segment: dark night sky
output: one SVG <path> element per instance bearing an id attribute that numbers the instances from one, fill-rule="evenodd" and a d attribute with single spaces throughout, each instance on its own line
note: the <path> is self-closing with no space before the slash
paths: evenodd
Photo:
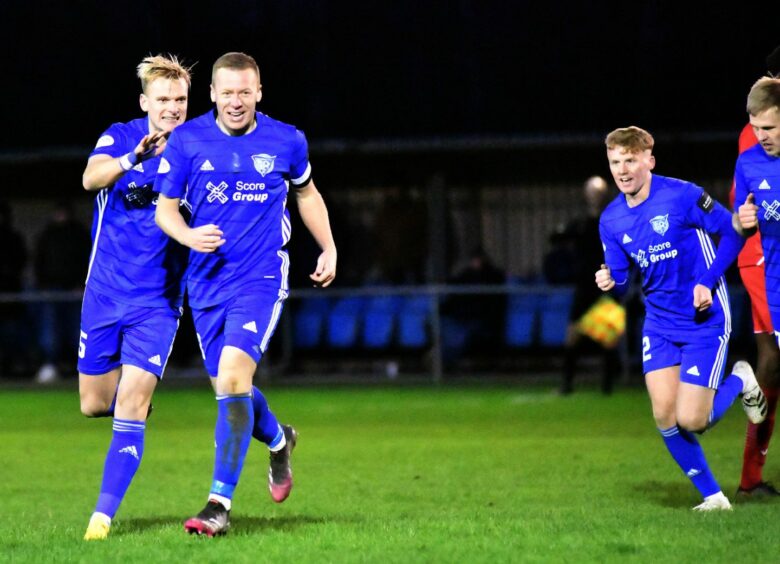
<path id="1" fill-rule="evenodd" d="M 633 123 L 657 133 L 737 131 L 745 121 L 744 100 L 751 83 L 765 71 L 764 56 L 780 41 L 780 32 L 762 23 L 772 15 L 742 7 L 699 2 L 532 2 L 400 0 L 389 2 L 274 0 L 203 2 L 157 1 L 113 2 L 5 0 L 0 7 L 0 35 L 5 46 L 4 126 L 0 152 L 55 146 L 89 147 L 108 124 L 140 115 L 134 66 L 148 53 L 173 52 L 196 64 L 191 97 L 190 117 L 209 109 L 208 88 L 211 62 L 225 51 L 244 50 L 257 58 L 263 75 L 264 95 L 261 109 L 274 117 L 298 125 L 311 139 L 413 137 L 480 134 L 599 133 Z"/>

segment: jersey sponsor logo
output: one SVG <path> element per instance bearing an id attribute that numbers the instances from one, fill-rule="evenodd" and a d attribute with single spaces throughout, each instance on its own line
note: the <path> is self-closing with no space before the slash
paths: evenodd
<path id="1" fill-rule="evenodd" d="M 151 357 L 147 360 L 152 364 L 153 364 L 157 366 L 161 366 L 161 358 L 159 354 Z"/>
<path id="2" fill-rule="evenodd" d="M 128 183 L 128 190 L 124 197 L 127 202 L 134 208 L 140 208 L 147 207 L 150 203 L 153 205 L 157 205 L 158 193 L 153 191 L 152 186 L 148 184 L 138 187 L 135 182 Z"/>
<path id="3" fill-rule="evenodd" d="M 707 213 L 711 213 L 713 211 L 715 203 L 711 196 L 705 192 L 703 192 L 700 197 L 697 203 L 698 207 Z"/>
<path id="4" fill-rule="evenodd" d="M 206 198 L 208 203 L 212 203 L 218 200 L 222 205 L 228 201 L 228 197 L 223 192 L 228 188 L 228 184 L 223 180 L 219 185 L 214 185 L 210 180 L 206 186 L 206 187 L 210 194 Z"/>
<path id="5" fill-rule="evenodd" d="M 98 140 L 95 147 L 96 149 L 99 148 L 114 145 L 114 138 L 110 135 L 102 135 Z"/>
<path id="6" fill-rule="evenodd" d="M 631 252 L 630 255 L 635 259 L 637 263 L 640 268 L 646 268 L 650 265 L 646 254 L 644 250 L 641 249 L 636 253 Z"/>
<path id="7" fill-rule="evenodd" d="M 256 334 L 258 333 L 257 328 L 255 321 L 250 321 L 242 326 L 242 328 L 247 330 Z"/>
<path id="8" fill-rule="evenodd" d="M 765 211 L 764 214 L 764 219 L 771 221 L 772 220 L 776 221 L 780 220 L 780 213 L 777 211 L 780 206 L 780 202 L 778 200 L 774 200 L 771 204 L 765 201 L 761 203 L 761 204 Z"/>
<path id="9" fill-rule="evenodd" d="M 628 234 L 624 234 L 622 241 L 623 244 L 627 244 L 632 242 L 633 241 L 629 235 Z"/>
<path id="10" fill-rule="evenodd" d="M 700 376 L 699 368 L 695 365 L 694 365 L 686 371 L 687 374 L 695 376 Z"/>
<path id="11" fill-rule="evenodd" d="M 654 245 L 648 245 L 649 262 L 654 263 L 667 259 L 674 258 L 678 255 L 678 251 L 674 249 L 669 241 L 667 241 Z"/>
<path id="12" fill-rule="evenodd" d="M 651 226 L 656 233 L 663 236 L 667 231 L 669 227 L 668 218 L 668 214 L 656 216 L 650 219 Z"/>
<path id="13" fill-rule="evenodd" d="M 138 453 L 136 448 L 135 445 L 130 445 L 119 450 L 118 453 L 123 453 L 128 454 L 132 456 L 137 460 L 139 459 Z"/>
<path id="14" fill-rule="evenodd" d="M 253 155 L 251 156 L 255 169 L 264 177 L 268 174 L 273 171 L 276 156 L 274 156 L 262 153 L 261 154 Z"/>
<path id="15" fill-rule="evenodd" d="M 771 186 L 770 185 L 766 179 L 763 179 L 761 183 L 759 184 L 758 189 L 761 190 L 770 190 Z"/>
<path id="16" fill-rule="evenodd" d="M 201 165 L 201 166 L 199 170 L 202 171 L 214 171 L 214 167 L 213 166 L 208 159 Z"/>
<path id="17" fill-rule="evenodd" d="M 157 173 L 160 174 L 164 174 L 169 172 L 170 170 L 170 163 L 163 157 L 162 157 L 159 164 Z"/>

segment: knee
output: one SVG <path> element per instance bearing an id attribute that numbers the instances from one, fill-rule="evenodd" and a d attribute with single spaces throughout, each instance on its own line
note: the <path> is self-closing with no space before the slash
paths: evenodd
<path id="1" fill-rule="evenodd" d="M 674 409 L 674 404 L 669 405 L 653 406 L 653 415 L 657 428 L 662 429 L 667 429 L 677 424 Z"/>
<path id="2" fill-rule="evenodd" d="M 709 422 L 709 418 L 708 414 L 703 414 L 687 413 L 685 414 L 679 414 L 677 418 L 677 422 L 679 426 L 687 431 L 697 433 L 702 432 L 706 430 Z"/>
<path id="3" fill-rule="evenodd" d="M 80 398 L 80 409 L 82 414 L 87 417 L 98 417 L 106 414 L 110 407 L 111 401 L 94 394 L 82 394 Z"/>

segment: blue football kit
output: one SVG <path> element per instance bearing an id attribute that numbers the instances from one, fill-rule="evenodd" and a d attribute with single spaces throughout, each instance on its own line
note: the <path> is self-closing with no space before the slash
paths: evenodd
<path id="1" fill-rule="evenodd" d="M 723 274 L 741 249 L 743 241 L 733 229 L 731 214 L 700 187 L 689 182 L 652 174 L 648 198 L 634 207 L 629 207 L 622 193 L 601 214 L 600 231 L 606 261 L 616 282 L 615 293 L 623 293 L 628 286 L 630 268 L 638 268 L 641 273 L 646 312 L 642 343 L 644 373 L 680 364 L 680 381 L 717 389 L 723 374 L 731 328 L 731 319 L 727 289 Z M 698 313 L 693 304 L 693 290 L 698 283 L 712 289 L 712 307 Z M 717 253 L 710 234 L 721 237 Z"/>
<path id="2" fill-rule="evenodd" d="M 746 201 L 749 194 L 753 194 L 755 203 L 758 207 L 757 217 L 765 263 L 766 295 L 769 310 L 776 336 L 780 339 L 780 276 L 780 158 L 768 155 L 759 144 L 743 152 L 738 158 L 735 170 L 735 209 Z"/>
<path id="3" fill-rule="evenodd" d="M 256 128 L 242 136 L 229 136 L 218 127 L 215 112 L 211 111 L 178 127 L 169 137 L 154 188 L 169 198 L 186 198 L 192 214 L 189 224 L 192 228 L 213 223 L 222 230 L 225 243 L 213 253 L 191 251 L 186 275 L 188 297 L 208 374 L 217 375 L 219 355 L 224 346 L 236 346 L 259 361 L 277 324 L 289 291 L 288 280 L 289 259 L 285 247 L 290 239 L 291 227 L 287 201 L 289 187 L 303 187 L 309 182 L 311 174 L 306 137 L 296 128 L 256 112 Z"/>
<path id="4" fill-rule="evenodd" d="M 80 372 L 89 375 L 101 375 L 123 364 L 137 366 L 160 377 L 167 362 L 179 322 L 183 291 L 182 280 L 187 258 L 186 249 L 169 239 L 157 226 L 154 218 L 157 195 L 152 189 L 161 157 L 155 157 L 137 164 L 111 185 L 100 190 L 95 199 L 92 229 L 93 248 L 90 257 L 82 314 L 78 368 Z M 90 156 L 105 155 L 116 158 L 133 150 L 148 131 L 148 119 L 144 117 L 125 123 L 113 123 L 100 137 Z"/>

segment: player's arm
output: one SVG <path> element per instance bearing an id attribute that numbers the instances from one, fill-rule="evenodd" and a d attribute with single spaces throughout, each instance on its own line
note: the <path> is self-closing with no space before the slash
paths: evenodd
<path id="1" fill-rule="evenodd" d="M 332 235 L 327 208 L 321 195 L 311 179 L 307 184 L 295 190 L 296 202 L 302 221 L 314 238 L 322 252 L 318 258 L 315 271 L 310 276 L 316 286 L 326 287 L 331 284 L 336 275 L 337 253 L 336 246 Z"/>
<path id="2" fill-rule="evenodd" d="M 746 180 L 742 171 L 742 164 L 741 159 L 738 159 L 734 176 L 734 190 L 735 196 L 733 206 L 736 207 L 732 220 L 732 224 L 735 231 L 744 237 L 752 236 L 758 230 L 758 207 L 754 202 L 754 196 L 750 191 Z"/>
<path id="3" fill-rule="evenodd" d="M 602 221 L 600 222 L 599 229 L 604 251 L 604 262 L 595 274 L 595 281 L 598 287 L 604 292 L 611 292 L 615 297 L 619 298 L 626 294 L 629 287 L 630 267 L 630 263 L 628 258 L 622 248 L 616 243 L 609 230 Z"/>
<path id="4" fill-rule="evenodd" d="M 736 259 L 744 245 L 745 239 L 735 229 L 733 223 L 733 217 L 722 205 L 715 201 L 705 192 L 701 191 L 694 195 L 696 202 L 689 208 L 688 216 L 693 228 L 702 228 L 710 234 L 719 237 L 715 257 L 708 270 L 697 282 L 697 286 L 702 286 L 708 290 L 712 289 L 727 269 Z M 698 308 L 702 309 L 709 307 L 700 300 L 707 298 L 700 289 L 694 288 L 694 305 Z"/>
<path id="5" fill-rule="evenodd" d="M 139 163 L 158 155 L 162 152 L 165 146 L 165 133 L 160 132 L 145 135 L 132 151 L 118 157 L 113 157 L 107 154 L 97 154 L 90 157 L 82 176 L 83 188 L 88 191 L 95 191 L 112 185 L 121 177 Z"/>
<path id="6" fill-rule="evenodd" d="M 181 244 L 199 252 L 208 253 L 213 252 L 225 243 L 222 232 L 216 225 L 210 224 L 192 228 L 188 226 L 179 210 L 179 198 L 168 198 L 160 193 L 155 214 L 155 220 L 158 226 L 169 236 Z"/>

